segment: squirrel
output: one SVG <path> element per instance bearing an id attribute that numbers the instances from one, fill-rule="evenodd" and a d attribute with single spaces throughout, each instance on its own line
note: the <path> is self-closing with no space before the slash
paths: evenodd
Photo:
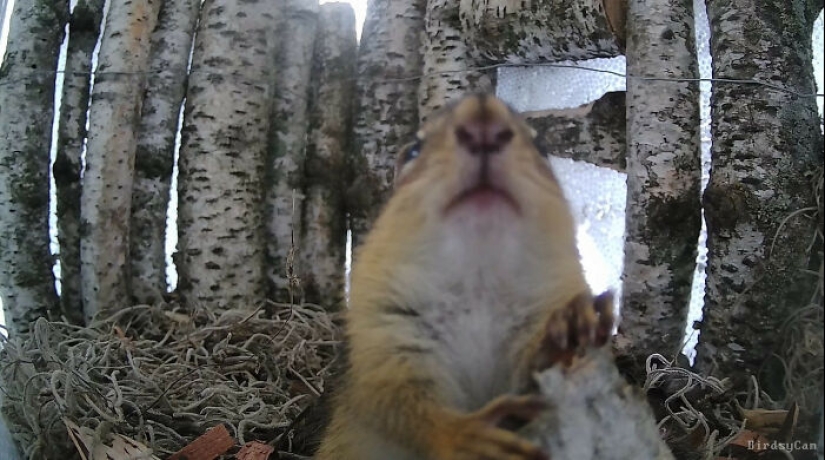
<path id="1" fill-rule="evenodd" d="M 394 191 L 355 257 L 345 326 L 348 364 L 341 385 L 332 400 L 332 417 L 315 460 L 534 460 L 550 458 L 540 448 L 501 426 L 504 421 L 534 419 L 547 406 L 539 396 L 530 394 L 533 373 L 559 362 L 568 362 L 581 347 L 604 345 L 613 329 L 612 293 L 592 296 L 584 276 L 576 245 L 574 219 L 546 157 L 534 145 L 535 132 L 506 104 L 490 94 L 468 95 L 425 124 L 413 143 L 398 153 Z"/>

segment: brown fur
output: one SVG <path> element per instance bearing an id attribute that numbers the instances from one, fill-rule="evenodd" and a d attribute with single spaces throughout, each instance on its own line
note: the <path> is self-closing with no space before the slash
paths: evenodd
<path id="1" fill-rule="evenodd" d="M 502 102 L 491 96 L 468 96 L 422 128 L 420 156 L 405 166 L 400 159 L 396 191 L 356 256 L 347 322 L 349 368 L 335 401 L 333 417 L 316 460 L 522 460 L 547 458 L 537 447 L 498 425 L 506 417 L 530 420 L 545 406 L 536 396 L 516 396 L 530 387 L 532 371 L 569 359 L 576 347 L 605 342 L 612 323 L 610 296 L 600 296 L 595 303 L 586 284 L 576 248 L 574 222 L 555 176 L 532 142 L 532 130 Z M 459 198 L 473 183 L 479 161 L 457 141 L 456 128 L 479 121 L 497 123 L 512 132 L 512 138 L 489 162 L 495 173 L 495 187 L 505 190 L 507 197 L 489 207 L 470 208 Z"/>

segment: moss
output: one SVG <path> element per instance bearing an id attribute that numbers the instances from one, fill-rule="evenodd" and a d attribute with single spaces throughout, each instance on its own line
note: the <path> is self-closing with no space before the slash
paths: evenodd
<path id="1" fill-rule="evenodd" d="M 150 149 L 146 150 L 137 150 L 135 157 L 135 174 L 144 178 L 165 180 L 171 178 L 173 171 L 174 161 L 172 152 L 166 152 L 161 149 Z"/>
<path id="2" fill-rule="evenodd" d="M 10 182 L 10 189 L 12 200 L 28 213 L 46 212 L 48 208 L 48 164 L 47 149 L 44 151 L 41 139 L 48 139 L 47 134 L 40 129 L 27 130 L 27 137 L 34 140 L 26 143 L 28 144 L 14 155 L 18 158 L 17 167 L 18 173 L 9 178 Z"/>
<path id="3" fill-rule="evenodd" d="M 64 24 L 68 21 L 69 13 L 69 2 L 65 0 L 60 1 L 50 0 L 35 0 L 34 12 L 40 23 L 43 27 L 54 27 L 56 23 Z"/>
<path id="4" fill-rule="evenodd" d="M 103 12 L 104 0 L 79 0 L 71 13 L 70 30 L 73 35 L 79 32 L 84 32 L 98 34 Z"/>
<path id="5" fill-rule="evenodd" d="M 692 276 L 696 250 L 696 242 L 699 236 L 701 225 L 699 192 L 698 184 L 691 189 L 683 191 L 680 195 L 663 199 L 656 197 L 651 197 L 647 207 L 648 224 L 646 232 L 649 238 L 654 238 L 649 247 L 657 249 L 649 255 L 652 263 L 666 265 L 678 270 L 687 266 Z M 690 282 L 683 283 L 675 280 L 673 285 L 690 286 Z"/>
<path id="6" fill-rule="evenodd" d="M 740 222 L 749 221 L 751 217 L 748 202 L 753 200 L 750 189 L 738 183 L 721 184 L 711 181 L 704 192 L 703 201 L 704 210 L 709 226 L 715 227 L 712 233 L 727 232 L 733 230 Z"/>

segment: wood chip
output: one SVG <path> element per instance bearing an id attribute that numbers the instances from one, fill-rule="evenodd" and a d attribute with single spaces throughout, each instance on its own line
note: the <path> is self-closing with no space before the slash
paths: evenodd
<path id="1" fill-rule="evenodd" d="M 268 460 L 270 455 L 274 452 L 274 448 L 266 444 L 256 441 L 252 441 L 243 446 L 237 454 L 235 458 L 238 460 Z"/>
<path id="2" fill-rule="evenodd" d="M 746 421 L 746 428 L 766 434 L 770 434 L 778 432 L 784 425 L 789 414 L 788 410 L 773 410 L 757 409 L 753 410 L 741 409 L 742 418 Z"/>
<path id="3" fill-rule="evenodd" d="M 217 425 L 171 456 L 167 460 L 213 460 L 226 452 L 235 445 L 235 441 L 231 436 L 224 425 Z"/>

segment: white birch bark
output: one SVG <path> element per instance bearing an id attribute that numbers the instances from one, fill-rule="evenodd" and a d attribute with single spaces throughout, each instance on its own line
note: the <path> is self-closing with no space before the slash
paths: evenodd
<path id="1" fill-rule="evenodd" d="M 217 308 L 256 303 L 263 300 L 265 290 L 264 271 L 263 173 L 272 105 L 276 18 L 279 14 L 276 0 L 208 0 L 203 5 L 196 39 L 187 95 L 182 142 L 179 159 L 179 251 L 178 255 L 179 289 L 185 301 Z"/>
<path id="2" fill-rule="evenodd" d="M 6 17 L 6 13 L 8 6 L 8 0 L 0 0 L 0 18 L 4 18 Z M 0 34 L 4 34 L 3 36 L 7 36 L 4 33 L 5 23 L 5 21 L 0 21 Z"/>
<path id="3" fill-rule="evenodd" d="M 388 0 L 370 0 L 358 52 L 356 114 L 354 131 L 355 145 L 349 169 L 352 184 L 347 193 L 347 211 L 349 215 L 353 249 L 357 247 L 366 235 L 383 204 L 388 198 L 394 174 L 395 156 L 402 147 L 413 140 L 419 125 L 418 106 L 419 77 L 422 71 L 421 38 L 424 22 L 426 0 L 403 2 Z"/>
<path id="4" fill-rule="evenodd" d="M 279 49 L 277 59 L 277 72 L 271 145 L 266 167 L 266 264 L 268 283 L 268 297 L 283 302 L 297 300 L 298 286 L 290 283 L 300 282 L 295 254 L 302 250 L 300 226 L 304 195 L 302 176 L 305 159 L 308 124 L 307 115 L 314 44 L 318 19 L 319 4 L 317 0 L 284 0 L 284 19 L 279 30 Z"/>
<path id="5" fill-rule="evenodd" d="M 161 0 L 112 0 L 107 15 L 99 53 L 99 59 L 89 112 L 89 131 L 81 197 L 81 277 L 84 313 L 88 321 L 94 314 L 111 312 L 129 304 L 128 282 L 129 256 L 129 230 L 136 138 L 150 49 L 150 36 L 155 26 Z"/>
<path id="6" fill-rule="evenodd" d="M 522 431 L 524 435 L 536 442 L 555 460 L 672 460 L 674 456 L 660 436 L 652 411 L 638 389 L 630 387 L 619 373 L 610 354 L 603 349 L 591 352 L 568 369 L 552 368 L 538 375 L 537 380 L 541 393 L 548 402 L 550 409 Z"/>
<path id="7" fill-rule="evenodd" d="M 68 1 L 40 0 L 16 1 L 13 9 L 5 58 L 0 69 L 0 289 L 8 327 L 12 333 L 22 333 L 28 330 L 30 322 L 44 316 L 53 320 L 58 319 L 59 310 L 52 272 L 52 260 L 49 248 L 48 209 L 49 197 L 49 152 L 54 111 L 54 87 L 59 51 L 68 15 Z"/>
<path id="8" fill-rule="evenodd" d="M 61 284 L 60 303 L 62 315 L 72 324 L 83 324 L 84 318 L 82 304 L 80 270 L 80 217 L 81 185 L 80 180 L 81 158 L 87 133 L 86 127 L 92 68 L 92 55 L 99 38 L 105 0 L 80 0 L 72 11 L 69 23 L 69 34 L 58 131 L 58 146 L 53 167 L 53 173 L 56 189 L 56 200 Z"/>
<path id="9" fill-rule="evenodd" d="M 625 255 L 621 320 L 616 345 L 625 365 L 632 369 L 642 369 L 648 355 L 659 352 L 671 356 L 681 351 L 689 303 L 701 222 L 700 197 L 699 82 L 660 81 L 629 78 L 627 82 L 627 194 Z M 694 43 L 692 0 L 671 0 L 664 2 L 648 0 L 629 0 L 627 29 L 627 73 L 632 76 L 677 79 L 698 79 L 698 66 Z"/>
<path id="10" fill-rule="evenodd" d="M 186 91 L 187 68 L 200 6 L 200 0 L 166 0 L 160 10 L 157 25 L 151 37 L 151 48 L 146 89 L 138 130 L 137 145 L 135 155 L 135 172 L 132 190 L 132 211 L 130 225 L 130 286 L 134 302 L 152 304 L 160 302 L 167 289 L 165 247 L 166 221 L 174 162 L 175 139 L 178 129 L 180 110 Z"/>
<path id="11" fill-rule="evenodd" d="M 469 92 L 490 92 L 495 88 L 489 72 L 470 70 L 478 66 L 478 62 L 470 56 L 470 51 L 461 34 L 461 26 L 459 16 L 459 0 L 428 0 L 427 4 L 422 48 L 423 56 L 423 74 L 419 88 L 419 117 L 422 122 L 430 115 Z"/>
<path id="12" fill-rule="evenodd" d="M 344 299 L 346 228 L 343 191 L 346 186 L 345 166 L 352 146 L 352 122 L 355 91 L 355 68 L 357 45 L 354 11 L 348 3 L 331 3 L 322 5 L 315 50 L 315 65 L 312 85 L 314 89 L 311 108 L 309 140 L 305 172 L 306 192 L 302 230 L 299 279 L 307 301 L 333 309 L 341 306 Z"/>
<path id="13" fill-rule="evenodd" d="M 461 5 L 460 14 L 464 35 L 471 48 L 472 54 L 481 62 L 504 62 L 514 64 L 524 64 L 570 60 L 581 60 L 604 57 L 612 57 L 622 54 L 624 42 L 624 17 L 627 0 L 580 0 L 460 0 Z"/>
<path id="14" fill-rule="evenodd" d="M 697 365 L 702 371 L 725 377 L 757 375 L 761 387 L 776 398 L 784 394 L 785 368 L 778 358 L 794 350 L 786 350 L 784 324 L 810 301 L 816 278 L 805 271 L 809 269 L 809 256 L 821 257 L 821 240 L 808 251 L 814 234 L 823 225 L 799 210 L 816 207 L 811 183 L 823 164 L 823 142 L 815 97 L 802 97 L 754 84 L 716 83 L 712 88 L 711 111 L 713 140 L 711 177 L 704 199 L 708 231 L 708 261 L 704 317 L 697 353 Z M 793 9 L 767 0 L 721 0 L 708 3 L 714 78 L 756 80 L 808 95 L 816 91 L 812 66 L 812 26 L 821 8 L 821 0 L 793 1 Z"/>
<path id="15" fill-rule="evenodd" d="M 576 108 L 568 109 L 527 112 L 522 114 L 528 124 L 536 130 L 536 144 L 541 151 L 553 156 L 588 162 L 594 165 L 624 172 L 626 167 L 626 96 L 624 92 L 610 92 L 594 102 Z"/>

